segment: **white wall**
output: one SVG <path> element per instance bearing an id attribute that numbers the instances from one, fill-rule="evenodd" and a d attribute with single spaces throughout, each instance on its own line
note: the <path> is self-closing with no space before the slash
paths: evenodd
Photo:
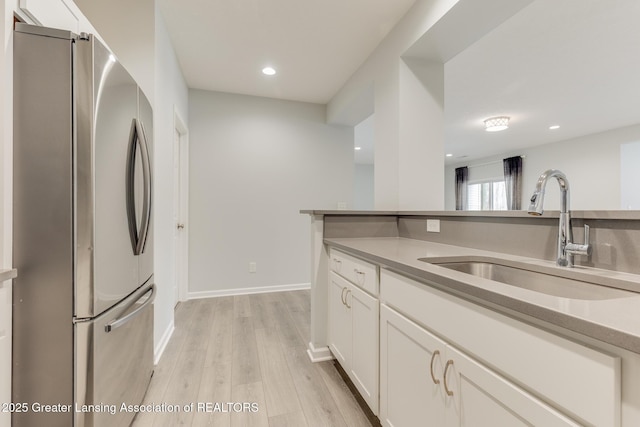
<path id="1" fill-rule="evenodd" d="M 456 4 L 458 0 L 418 0 L 415 4 L 356 72 L 350 78 L 336 95 L 332 99 L 327 108 L 327 115 L 329 123 L 357 124 L 344 120 L 364 119 L 372 110 L 365 111 L 359 116 L 352 112 L 353 104 L 374 85 L 375 135 L 375 208 L 380 209 L 428 208 L 436 209 L 443 208 L 442 191 L 435 197 L 426 199 L 418 194 L 415 198 L 411 195 L 416 182 L 408 164 L 414 162 L 408 159 L 423 158 L 424 151 L 443 152 L 442 140 L 430 139 L 423 145 L 414 143 L 424 131 L 422 125 L 424 121 L 417 122 L 405 118 L 401 125 L 400 112 L 401 106 L 407 111 L 415 98 L 401 97 L 401 81 L 402 54 L 449 10 Z M 442 188 L 444 180 L 441 167 L 432 168 L 426 167 L 426 173 L 419 173 L 418 179 L 434 189 Z M 408 137 L 408 143 L 401 142 Z M 414 148 L 417 152 L 411 153 Z M 404 68 L 402 73 L 406 76 Z"/>
<path id="2" fill-rule="evenodd" d="M 640 124 L 544 145 L 469 162 L 447 166 L 445 174 L 446 210 L 455 210 L 454 167 L 469 165 L 469 179 L 473 180 L 493 176 L 502 176 L 502 159 L 514 155 L 524 155 L 523 164 L 523 184 L 522 209 L 527 209 L 529 200 L 540 174 L 550 168 L 558 169 L 565 173 L 569 179 L 571 193 L 570 210 L 610 210 L 627 209 L 621 205 L 621 145 L 640 141 Z M 560 198 L 558 184 L 550 181 L 547 186 L 544 206 L 545 210 L 557 210 L 560 206 Z M 480 164 L 484 165 L 475 169 L 473 165 Z"/>
<path id="3" fill-rule="evenodd" d="M 374 114 L 357 124 L 354 128 L 354 147 L 361 147 L 362 151 L 354 152 L 355 161 L 354 170 L 354 182 L 353 209 L 358 210 L 370 210 L 374 209 L 374 167 L 373 163 L 374 137 L 374 128 L 375 114 Z"/>
<path id="4" fill-rule="evenodd" d="M 621 182 L 621 209 L 631 209 L 636 210 L 640 209 L 640 134 L 636 141 L 627 143 L 621 144 L 620 149 L 621 172 L 620 176 Z"/>
<path id="5" fill-rule="evenodd" d="M 444 188 L 443 184 L 444 162 L 444 63 L 405 59 L 400 64 L 400 105 L 399 112 L 400 122 L 398 143 L 399 149 L 399 186 L 398 191 L 399 207 L 404 210 L 442 210 L 444 206 Z"/>
<path id="6" fill-rule="evenodd" d="M 354 184 L 353 209 L 358 210 L 370 210 L 374 209 L 374 165 L 370 164 L 354 164 Z"/>
<path id="7" fill-rule="evenodd" d="M 352 201 L 353 163 L 353 127 L 326 125 L 325 106 L 239 95 L 193 90 L 189 94 L 190 136 L 190 207 L 189 262 L 190 296 L 207 296 L 250 288 L 308 284 L 310 251 L 309 216 L 298 213 L 300 209 L 335 209 L 338 202 Z M 249 262 L 257 262 L 257 273 L 248 272 Z"/>
<path id="8" fill-rule="evenodd" d="M 155 22 L 155 86 L 154 121 L 154 151 L 153 155 L 154 179 L 154 273 L 158 292 L 155 303 L 155 325 L 154 342 L 156 346 L 156 357 L 170 335 L 173 327 L 175 301 L 173 290 L 176 279 L 175 263 L 174 259 L 176 251 L 174 237 L 175 224 L 173 219 L 174 199 L 173 152 L 174 118 L 174 110 L 184 123 L 188 123 L 188 99 L 189 93 L 160 10 L 156 5 Z"/>
<path id="9" fill-rule="evenodd" d="M 155 51 L 154 47 L 155 39 L 155 0 L 111 0 L 107 1 L 85 0 L 75 0 L 77 5 L 97 30 L 121 63 L 134 78 L 149 100 L 154 106 L 155 86 Z"/>

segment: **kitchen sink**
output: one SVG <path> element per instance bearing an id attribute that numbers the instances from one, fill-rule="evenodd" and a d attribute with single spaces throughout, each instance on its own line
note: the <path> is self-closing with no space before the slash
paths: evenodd
<path id="1" fill-rule="evenodd" d="M 497 259 L 481 260 L 453 260 L 449 258 L 420 258 L 421 261 L 474 276 L 553 296 L 581 300 L 604 300 L 622 298 L 638 295 L 631 292 L 602 285 L 583 280 L 578 280 L 538 271 L 531 270 L 506 264 Z"/>

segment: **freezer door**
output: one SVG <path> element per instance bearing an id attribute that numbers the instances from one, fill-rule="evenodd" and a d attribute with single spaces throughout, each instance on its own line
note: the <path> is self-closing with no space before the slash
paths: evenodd
<path id="1" fill-rule="evenodd" d="M 93 321 L 76 324 L 76 343 L 77 353 L 75 394 L 76 400 L 75 427 L 99 427 L 128 426 L 136 414 L 122 409 L 122 405 L 137 405 L 142 402 L 153 371 L 153 301 L 155 294 L 155 286 L 151 284 L 142 288 L 131 296 L 97 318 Z"/>
<path id="2" fill-rule="evenodd" d="M 139 287 L 138 261 L 135 255 L 129 231 L 129 218 L 127 208 L 127 172 L 132 123 L 137 117 L 137 84 L 115 59 L 109 50 L 92 37 L 88 41 L 78 40 L 76 52 L 77 134 L 77 249 L 76 318 L 90 318 L 96 316 L 112 306 Z"/>

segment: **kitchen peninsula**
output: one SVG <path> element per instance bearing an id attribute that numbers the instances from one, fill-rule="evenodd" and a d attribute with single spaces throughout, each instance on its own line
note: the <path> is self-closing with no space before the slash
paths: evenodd
<path id="1" fill-rule="evenodd" d="M 541 218 L 532 218 L 522 212 L 391 212 L 301 211 L 312 216 L 312 329 L 309 355 L 316 360 L 336 357 L 383 425 L 408 425 L 429 406 L 428 414 L 437 423 L 452 419 L 487 416 L 487 426 L 499 420 L 524 419 L 536 425 L 589 425 L 632 426 L 640 421 L 640 390 L 633 379 L 640 375 L 640 273 L 636 260 L 640 251 L 638 235 L 639 213 L 628 211 L 573 211 L 573 228 L 579 230 L 585 223 L 591 227 L 594 250 L 590 257 L 577 257 L 574 270 L 554 266 L 558 212 L 548 212 Z M 577 284 L 565 295 L 548 286 L 544 291 L 523 288 L 453 270 L 442 265 L 462 260 L 477 262 L 498 262 L 509 267 L 571 279 Z M 351 319 L 351 341 L 345 341 L 346 319 Z M 368 317 L 370 329 L 362 327 Z M 362 355 L 375 353 L 370 360 Z M 419 395 L 427 399 L 413 402 Z"/>

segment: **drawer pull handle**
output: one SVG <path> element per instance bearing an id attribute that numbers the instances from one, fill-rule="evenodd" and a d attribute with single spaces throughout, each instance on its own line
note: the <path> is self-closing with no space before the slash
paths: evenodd
<path id="1" fill-rule="evenodd" d="M 362 271 L 357 270 L 359 269 L 354 269 L 354 271 L 356 274 L 363 275 L 366 273 Z"/>
<path id="2" fill-rule="evenodd" d="M 433 364 L 436 357 L 437 356 L 440 354 L 439 350 L 435 350 L 432 355 L 430 363 L 430 373 L 432 380 L 436 385 L 440 383 L 440 380 L 435 378 L 434 372 L 433 369 Z"/>
<path id="3" fill-rule="evenodd" d="M 348 304 L 347 300 L 348 296 L 351 292 L 351 290 L 347 290 L 346 294 L 345 295 L 345 304 L 347 307 L 347 308 L 351 309 L 351 305 Z"/>
<path id="4" fill-rule="evenodd" d="M 448 360 L 445 366 L 443 377 L 444 383 L 444 387 L 447 395 L 449 396 L 453 396 L 453 391 L 449 390 L 448 386 L 447 385 L 447 374 L 449 367 L 453 365 L 453 360 Z"/>
<path id="5" fill-rule="evenodd" d="M 336 268 L 340 268 L 342 261 L 336 258 L 333 259 L 333 260 L 336 266 Z"/>
<path id="6" fill-rule="evenodd" d="M 348 289 L 345 287 L 343 287 L 341 295 L 341 300 L 344 306 L 345 305 L 346 305 L 345 295 L 345 291 Z"/>

